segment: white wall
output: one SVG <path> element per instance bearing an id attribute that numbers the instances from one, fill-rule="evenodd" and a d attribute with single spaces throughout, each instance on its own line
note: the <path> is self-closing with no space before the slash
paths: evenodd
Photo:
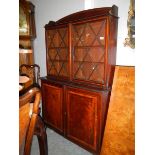
<path id="1" fill-rule="evenodd" d="M 78 11 L 84 10 L 85 8 L 84 9 L 85 0 L 30 0 L 35 6 L 35 15 L 36 29 L 37 37 L 34 42 L 35 59 L 35 63 L 39 64 L 41 68 L 41 76 L 45 76 L 46 74 L 46 56 L 45 37 L 45 33 L 44 26 L 51 20 L 55 21 L 65 16 Z M 134 50 L 131 49 L 127 47 L 124 47 L 123 43 L 125 38 L 127 35 L 127 18 L 128 14 L 129 2 L 131 0 L 94 0 L 94 4 L 93 2 L 94 7 L 103 7 L 110 6 L 110 7 L 114 4 L 118 6 L 119 8 L 119 14 L 118 12 L 119 17 L 118 34 L 117 56 L 117 62 L 116 60 L 117 65 L 126 65 L 130 66 L 134 65 Z"/>
<path id="2" fill-rule="evenodd" d="M 135 66 L 135 50 L 128 47 L 124 47 L 123 43 L 125 38 L 127 37 L 127 24 L 128 12 L 130 0 L 94 0 L 94 7 L 111 7 L 114 3 L 117 7 L 118 5 L 118 17 L 119 15 L 118 30 L 117 51 L 117 55 L 116 64 L 119 65 Z"/>

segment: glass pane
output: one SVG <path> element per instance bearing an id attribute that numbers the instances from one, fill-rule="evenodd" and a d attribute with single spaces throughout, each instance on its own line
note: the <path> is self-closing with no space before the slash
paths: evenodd
<path id="1" fill-rule="evenodd" d="M 105 34 L 104 36 L 105 32 L 105 21 L 98 21 L 96 22 L 92 22 L 76 25 L 74 25 L 72 30 L 73 32 L 72 39 L 74 47 L 75 46 L 104 46 L 105 44 L 105 38 L 104 40 Z"/>
<path id="2" fill-rule="evenodd" d="M 69 65 L 68 61 L 69 63 L 68 55 L 69 57 L 68 50 L 68 29 L 66 28 L 56 28 L 58 29 L 48 30 L 46 31 L 47 41 L 47 45 L 48 49 L 47 54 L 47 65 L 48 75 L 59 76 L 68 77 L 69 75 L 68 71 Z"/>
<path id="3" fill-rule="evenodd" d="M 21 6 L 19 8 L 19 35 L 28 35 L 29 33 L 29 27 L 28 27 L 26 14 Z"/>
<path id="4" fill-rule="evenodd" d="M 93 81 L 99 83 L 104 83 L 104 66 L 105 46 L 105 27 L 106 21 L 104 20 L 100 21 L 90 22 L 85 23 L 76 25 L 77 24 L 73 25 L 72 30 L 73 34 L 72 34 L 73 54 L 73 75 L 74 79 L 79 79 L 89 81 Z"/>

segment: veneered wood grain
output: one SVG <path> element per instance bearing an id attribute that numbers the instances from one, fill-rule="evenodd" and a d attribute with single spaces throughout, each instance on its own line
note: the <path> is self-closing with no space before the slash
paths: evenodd
<path id="1" fill-rule="evenodd" d="M 97 109 L 98 103 L 98 95 L 95 94 L 95 93 L 87 91 L 83 91 L 80 89 L 74 89 L 70 88 L 67 92 L 67 101 L 66 99 L 67 105 L 67 137 L 68 137 L 76 141 L 77 141 L 83 145 L 88 147 L 92 149 L 96 149 L 96 143 L 97 133 L 99 117 L 99 110 Z"/>
<path id="2" fill-rule="evenodd" d="M 107 119 L 104 136 L 102 148 L 101 153 L 100 155 L 134 155 L 135 153 L 135 124 L 134 126 L 135 118 L 135 91 L 134 87 L 135 83 L 134 81 L 135 75 L 135 67 L 116 66 L 114 78 L 114 82 L 113 84 L 111 97 L 109 107 Z"/>
<path id="3" fill-rule="evenodd" d="M 45 122 L 49 122 L 49 125 L 53 126 L 55 128 L 60 132 L 63 132 L 63 118 L 62 101 L 62 88 L 57 87 L 49 85 L 45 83 L 42 86 L 43 106 L 42 104 L 43 108 L 43 117 Z"/>

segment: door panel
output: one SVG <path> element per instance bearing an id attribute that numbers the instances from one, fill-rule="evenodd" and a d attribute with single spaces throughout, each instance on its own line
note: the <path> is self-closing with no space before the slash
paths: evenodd
<path id="1" fill-rule="evenodd" d="M 44 120 L 46 123 L 60 132 L 63 132 L 63 116 L 62 99 L 62 88 L 60 87 L 58 87 L 44 83 L 42 85 L 42 89 L 43 107 L 43 116 Z"/>
<path id="2" fill-rule="evenodd" d="M 46 37 L 47 55 L 47 74 L 51 76 L 54 76 L 64 78 L 69 78 L 69 55 L 68 38 L 68 28 L 66 27 L 61 27 L 63 28 L 58 28 L 54 29 L 46 30 Z"/>
<path id="3" fill-rule="evenodd" d="M 106 41 L 106 23 L 107 25 L 106 19 L 101 19 L 103 20 L 92 21 L 86 22 L 79 24 L 73 24 L 72 27 L 72 33 L 73 59 L 73 80 L 77 80 L 79 81 L 81 80 L 86 82 L 93 83 L 104 84 L 105 61 Z"/>
<path id="4" fill-rule="evenodd" d="M 69 88 L 68 87 L 66 95 L 67 111 L 67 137 L 79 143 L 79 144 L 92 150 L 96 150 L 98 137 L 97 132 L 98 134 L 99 124 L 100 124 L 99 121 L 100 112 L 98 108 L 99 107 L 98 105 L 99 95 L 96 95 L 98 94 L 92 92 L 79 89 Z"/>

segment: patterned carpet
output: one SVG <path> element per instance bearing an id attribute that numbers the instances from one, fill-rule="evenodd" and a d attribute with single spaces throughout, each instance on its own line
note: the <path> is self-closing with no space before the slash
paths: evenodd
<path id="1" fill-rule="evenodd" d="M 77 145 L 69 141 L 58 134 L 52 130 L 51 130 L 47 128 L 47 132 L 48 148 L 48 155 L 93 155 L 87 151 L 83 149 Z M 38 137 L 34 136 L 32 144 L 31 153 L 31 155 L 40 155 L 39 152 L 39 150 L 37 138 Z"/>

